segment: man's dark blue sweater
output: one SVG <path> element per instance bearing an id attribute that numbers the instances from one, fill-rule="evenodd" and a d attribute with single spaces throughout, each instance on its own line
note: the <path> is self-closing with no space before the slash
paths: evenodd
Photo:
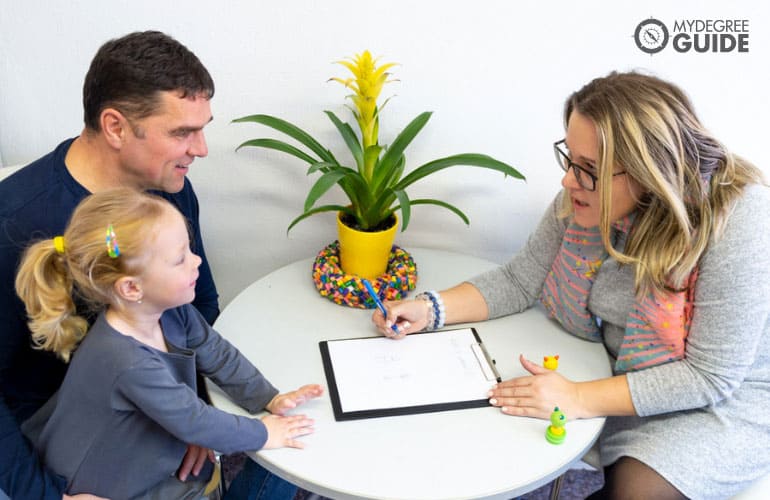
<path id="1" fill-rule="evenodd" d="M 15 276 L 23 251 L 33 242 L 62 234 L 76 205 L 90 193 L 71 176 L 65 166 L 64 159 L 74 138 L 61 144 L 53 151 L 0 182 L 0 488 L 14 500 L 30 498 L 61 498 L 65 487 L 63 480 L 44 469 L 18 427 L 56 392 L 64 377 L 67 366 L 51 353 L 33 349 L 24 306 L 15 293 Z M 190 181 L 185 179 L 184 188 L 178 193 L 153 192 L 173 203 L 189 221 L 192 251 L 202 258 L 194 305 L 209 323 L 213 323 L 219 313 L 218 295 L 204 250 L 200 231 L 198 202 Z"/>

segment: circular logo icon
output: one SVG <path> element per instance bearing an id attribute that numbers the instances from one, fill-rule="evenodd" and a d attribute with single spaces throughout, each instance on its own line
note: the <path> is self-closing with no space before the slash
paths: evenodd
<path id="1" fill-rule="evenodd" d="M 635 42 L 639 49 L 648 54 L 654 54 L 660 52 L 667 45 L 669 37 L 668 28 L 660 21 L 654 18 L 650 18 L 644 20 L 637 25 L 634 35 Z"/>

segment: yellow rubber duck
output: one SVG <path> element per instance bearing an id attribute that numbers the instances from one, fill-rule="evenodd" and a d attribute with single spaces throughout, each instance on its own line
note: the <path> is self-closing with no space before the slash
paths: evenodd
<path id="1" fill-rule="evenodd" d="M 559 354 L 554 356 L 544 356 L 543 366 L 547 369 L 552 370 L 556 370 L 558 367 Z"/>

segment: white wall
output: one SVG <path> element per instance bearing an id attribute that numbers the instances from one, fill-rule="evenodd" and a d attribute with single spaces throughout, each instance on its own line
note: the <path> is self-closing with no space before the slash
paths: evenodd
<path id="1" fill-rule="evenodd" d="M 590 79 L 613 70 L 646 69 L 680 84 L 691 96 L 704 122 L 729 147 L 770 171 L 764 154 L 770 113 L 768 60 L 770 9 L 765 2 L 683 1 L 610 2 L 584 1 L 519 2 L 507 0 L 423 2 L 399 0 L 368 2 L 338 0 L 157 2 L 153 0 L 109 1 L 0 0 L 0 154 L 7 165 L 27 162 L 51 150 L 62 138 L 76 135 L 83 128 L 80 90 L 86 69 L 99 44 L 133 30 L 158 29 L 173 35 L 196 53 L 212 73 L 218 87 L 212 106 L 215 119 L 206 129 L 210 154 L 196 162 L 190 175 L 201 197 L 208 250 L 225 303 L 249 282 L 293 260 L 312 256 L 335 237 L 332 215 L 317 216 L 298 225 L 287 237 L 285 227 L 299 212 L 312 179 L 305 178 L 305 165 L 271 153 L 233 149 L 242 141 L 267 133 L 255 125 L 229 124 L 233 118 L 259 112 L 276 114 L 302 126 L 343 156 L 343 146 L 322 111 L 329 109 L 345 116 L 344 89 L 327 78 L 346 74 L 334 61 L 367 48 L 385 60 L 401 63 L 394 71 L 400 82 L 387 86 L 384 95 L 394 95 L 381 118 L 381 143 L 387 144 L 409 120 L 425 109 L 435 111 L 432 120 L 406 153 L 411 165 L 456 152 L 485 152 L 513 164 L 527 176 L 527 184 L 476 169 L 459 167 L 439 174 L 414 188 L 410 195 L 435 197 L 454 203 L 471 217 L 470 228 L 447 211 L 431 207 L 415 207 L 411 227 L 396 238 L 402 247 L 423 246 L 463 251 L 500 262 L 520 247 L 559 186 L 560 174 L 552 156 L 551 143 L 562 136 L 561 110 L 565 97 Z M 751 48 L 748 54 L 680 54 L 668 49 L 651 57 L 637 49 L 631 36 L 638 22 L 650 16 L 669 22 L 679 19 L 749 19 Z"/>

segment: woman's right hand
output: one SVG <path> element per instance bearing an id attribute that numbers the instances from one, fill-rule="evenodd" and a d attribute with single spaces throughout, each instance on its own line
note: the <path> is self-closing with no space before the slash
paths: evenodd
<path id="1" fill-rule="evenodd" d="M 415 300 L 404 300 L 400 301 L 384 302 L 388 314 L 386 319 L 379 309 L 375 309 L 372 317 L 372 321 L 380 332 L 384 335 L 391 338 L 398 339 L 404 338 L 408 334 L 424 330 L 427 326 L 430 318 L 429 303 L 421 299 Z M 390 328 L 394 324 L 397 326 L 399 333 L 397 334 Z"/>
<path id="2" fill-rule="evenodd" d="M 304 415 L 279 416 L 270 414 L 260 418 L 267 428 L 268 438 L 262 449 L 272 449 L 285 447 L 300 448 L 304 448 L 304 443 L 294 438 L 297 438 L 312 433 L 314 421 Z"/>

